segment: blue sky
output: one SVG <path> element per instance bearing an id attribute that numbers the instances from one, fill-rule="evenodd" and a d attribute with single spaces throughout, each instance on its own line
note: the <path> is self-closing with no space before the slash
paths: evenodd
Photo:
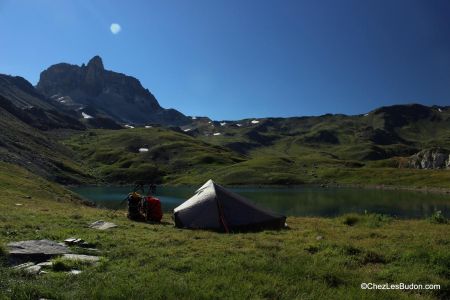
<path id="1" fill-rule="evenodd" d="M 23 76 L 34 84 L 38 81 L 40 72 L 52 64 L 66 62 L 79 65 L 86 62 L 94 55 L 101 55 L 106 68 L 137 77 L 145 87 L 150 89 L 164 107 L 173 107 L 188 115 L 206 115 L 216 119 L 237 119 L 248 117 L 318 115 L 328 113 L 360 114 L 384 105 L 413 102 L 427 104 L 450 105 L 450 1 L 380 0 L 328 1 L 322 0 L 312 1 L 214 0 L 108 1 L 0 0 L 0 73 Z M 122 30 L 115 35 L 109 30 L 112 23 L 120 24 Z"/>

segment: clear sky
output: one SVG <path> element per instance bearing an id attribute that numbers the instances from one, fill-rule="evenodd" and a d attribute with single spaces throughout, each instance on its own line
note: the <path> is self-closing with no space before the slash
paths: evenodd
<path id="1" fill-rule="evenodd" d="M 327 113 L 360 114 L 384 105 L 415 102 L 426 104 L 450 105 L 450 1 L 380 0 L 316 0 L 306 1 L 271 0 L 212 0 L 110 1 L 0 0 L 0 73 L 19 75 L 36 84 L 42 70 L 55 63 L 64 62 L 81 65 L 97 54 L 102 56 L 105 68 L 137 77 L 145 87 L 152 91 L 163 107 L 173 107 L 188 115 L 206 115 L 216 119 L 237 119 L 248 117 L 316 115 Z"/>

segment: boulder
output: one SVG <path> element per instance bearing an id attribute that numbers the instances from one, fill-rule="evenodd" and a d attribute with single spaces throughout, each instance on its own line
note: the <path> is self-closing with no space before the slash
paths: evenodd
<path id="1" fill-rule="evenodd" d="M 113 223 L 109 222 L 105 222 L 105 221 L 100 220 L 95 222 L 94 222 L 89 225 L 90 228 L 92 228 L 100 230 L 106 230 L 112 228 L 117 227 L 117 225 Z"/>
<path id="2" fill-rule="evenodd" d="M 12 242 L 7 245 L 9 254 L 13 256 L 45 256 L 45 257 L 65 254 L 70 252 L 70 249 L 65 245 L 54 241 L 46 240 L 28 240 L 26 241 Z"/>
<path id="3" fill-rule="evenodd" d="M 430 149 L 425 149 L 413 155 L 409 159 L 409 167 L 419 169 L 441 169 L 450 168 L 450 152 L 447 150 L 439 148 L 432 148 Z"/>
<path id="4" fill-rule="evenodd" d="M 88 255 L 74 254 L 65 254 L 61 257 L 64 259 L 75 261 L 85 262 L 90 263 L 95 263 L 99 261 L 101 257 Z"/>
<path id="5" fill-rule="evenodd" d="M 42 267 L 38 265 L 34 265 L 23 269 L 23 271 L 25 271 L 27 273 L 34 275 L 36 275 L 40 273 Z"/>
<path id="6" fill-rule="evenodd" d="M 53 266 L 53 262 L 49 261 L 44 261 L 46 262 L 38 263 L 37 265 L 43 268 L 49 268 Z"/>

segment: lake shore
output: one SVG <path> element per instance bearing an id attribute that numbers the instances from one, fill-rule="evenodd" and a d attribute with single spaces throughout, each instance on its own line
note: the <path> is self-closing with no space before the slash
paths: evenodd
<path id="1" fill-rule="evenodd" d="M 325 183 L 318 183 L 316 184 L 288 185 L 250 185 L 246 184 L 240 185 L 226 185 L 226 187 L 231 188 L 284 188 L 288 189 L 293 188 L 312 187 L 331 188 L 352 188 L 365 189 L 388 190 L 401 190 L 426 193 L 446 194 L 450 194 L 450 188 L 428 187 L 400 186 L 379 184 L 380 185 L 366 184 L 347 184 Z M 69 189 L 87 186 L 98 187 L 105 187 L 120 186 L 133 188 L 135 184 L 128 184 L 102 183 L 97 184 L 76 184 L 64 185 Z M 178 185 L 164 184 L 160 184 L 156 187 L 170 187 L 174 186 L 176 187 L 197 188 L 201 186 L 201 184 L 195 185 Z"/>

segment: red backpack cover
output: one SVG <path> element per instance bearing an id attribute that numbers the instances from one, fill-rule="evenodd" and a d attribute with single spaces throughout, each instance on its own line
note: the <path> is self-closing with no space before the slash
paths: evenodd
<path id="1" fill-rule="evenodd" d="M 149 221 L 160 222 L 162 218 L 163 214 L 161 206 L 161 203 L 159 199 L 150 196 L 146 196 L 148 197 L 145 197 L 145 210 L 147 221 Z"/>

